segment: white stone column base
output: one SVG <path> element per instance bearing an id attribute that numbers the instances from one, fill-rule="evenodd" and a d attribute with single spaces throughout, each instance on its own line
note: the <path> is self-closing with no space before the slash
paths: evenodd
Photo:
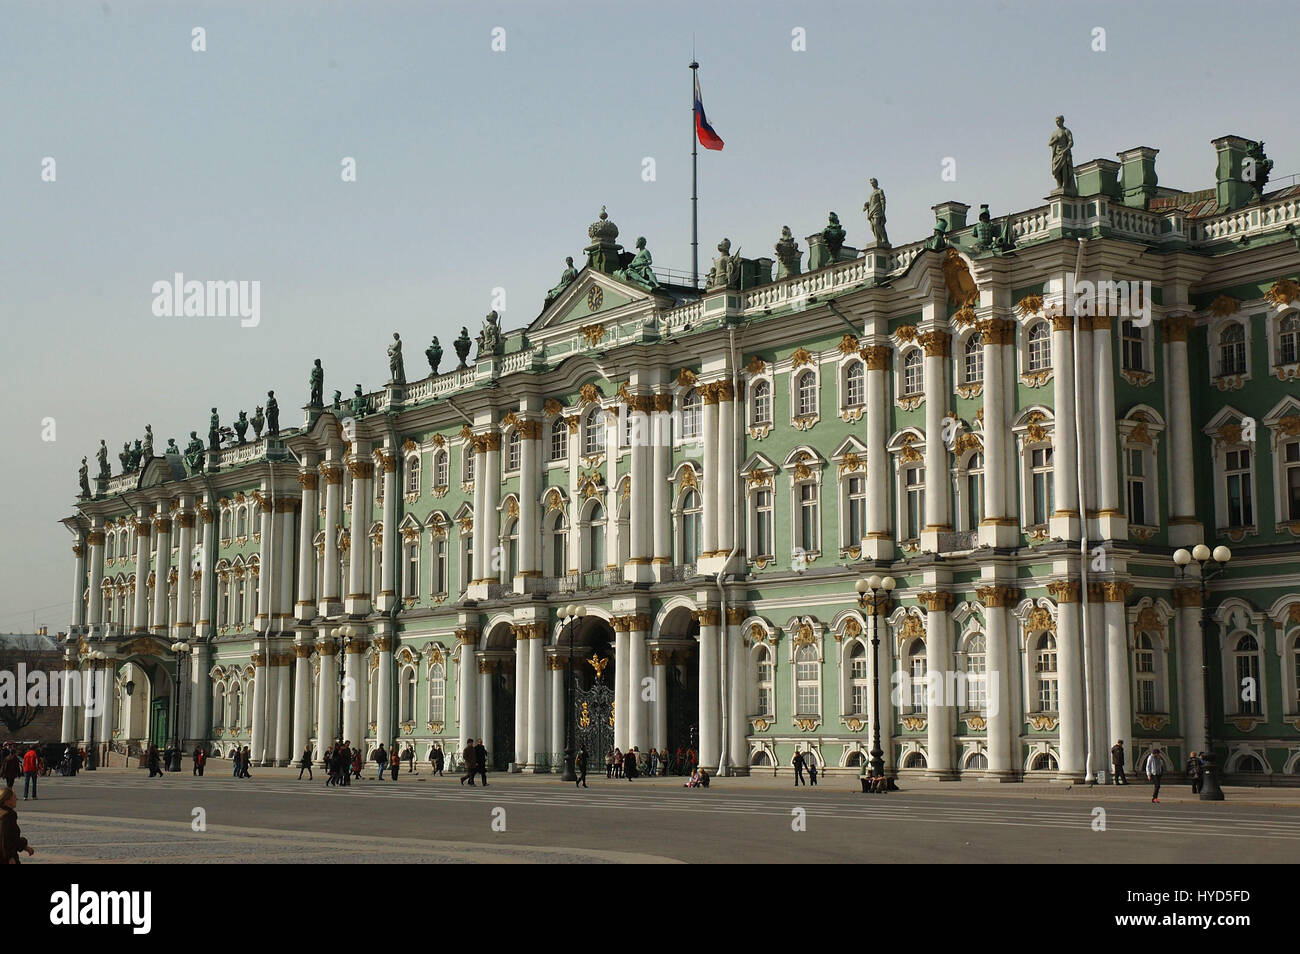
<path id="1" fill-rule="evenodd" d="M 1204 542 L 1204 526 L 1198 521 L 1183 523 L 1175 523 L 1171 522 L 1168 527 L 1169 546 L 1176 548 L 1192 548 Z"/>
<path id="2" fill-rule="evenodd" d="M 887 536 L 877 537 L 868 536 L 863 538 L 862 545 L 862 559 L 867 560 L 890 560 L 894 558 L 895 549 L 892 537 Z"/>
<path id="3" fill-rule="evenodd" d="M 625 581 L 633 584 L 657 582 L 659 576 L 655 567 L 650 564 L 648 559 L 643 563 L 637 563 L 630 561 L 623 566 L 624 576 Z"/>
<path id="4" fill-rule="evenodd" d="M 1098 534 L 1098 538 L 1102 540 L 1127 540 L 1128 534 L 1127 517 L 1121 513 L 1101 514 L 1096 519 Z"/>
<path id="5" fill-rule="evenodd" d="M 1049 537 L 1053 539 L 1070 540 L 1079 540 L 1081 516 L 1076 512 L 1058 512 L 1049 517 Z"/>
<path id="6" fill-rule="evenodd" d="M 1019 534 L 1019 527 L 1013 519 L 1007 518 L 1009 522 L 994 524 L 982 522 L 978 528 L 978 541 L 981 546 L 987 546 L 997 548 L 1005 548 L 1017 546 Z"/>

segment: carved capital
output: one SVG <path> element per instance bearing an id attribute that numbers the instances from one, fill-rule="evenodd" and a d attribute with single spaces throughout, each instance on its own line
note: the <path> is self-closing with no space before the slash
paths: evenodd
<path id="1" fill-rule="evenodd" d="M 889 371 L 893 349 L 887 345 L 871 345 L 862 348 L 859 353 L 866 363 L 868 370 L 878 370 Z"/>
<path id="2" fill-rule="evenodd" d="M 951 610 L 955 602 L 954 594 L 940 591 L 921 592 L 917 596 L 919 602 L 930 612 L 947 612 Z"/>
<path id="3" fill-rule="evenodd" d="M 951 337 L 948 332 L 940 330 L 934 330 L 917 335 L 917 340 L 923 346 L 926 357 L 949 357 Z"/>
<path id="4" fill-rule="evenodd" d="M 1000 586 L 977 587 L 976 592 L 977 598 L 986 607 L 991 608 L 1012 606 L 1019 596 L 1019 589 L 1014 587 L 998 585 Z"/>
<path id="5" fill-rule="evenodd" d="M 1080 584 L 1076 581 L 1059 580 L 1048 583 L 1046 587 L 1048 592 L 1058 604 L 1079 602 L 1080 592 Z"/>

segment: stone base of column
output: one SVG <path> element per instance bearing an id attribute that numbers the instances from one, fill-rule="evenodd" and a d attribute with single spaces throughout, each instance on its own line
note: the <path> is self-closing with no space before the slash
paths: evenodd
<path id="1" fill-rule="evenodd" d="M 655 582 L 662 582 L 670 575 L 672 566 L 671 558 L 667 557 L 654 557 L 651 561 L 651 571 Z"/>
<path id="2" fill-rule="evenodd" d="M 1002 771 L 998 772 L 990 771 L 986 771 L 978 776 L 978 781 L 996 784 L 1013 783 L 1019 783 L 1023 779 L 1010 771 Z"/>
<path id="3" fill-rule="evenodd" d="M 1053 539 L 1068 540 L 1078 540 L 1080 533 L 1080 514 L 1076 511 L 1058 511 L 1049 518 L 1049 537 Z"/>
<path id="4" fill-rule="evenodd" d="M 978 541 L 981 546 L 987 546 L 997 548 L 1007 548 L 1016 546 L 1019 538 L 1019 526 L 1013 518 L 990 518 L 981 522 L 978 528 Z"/>
<path id="5" fill-rule="evenodd" d="M 542 575 L 540 571 L 524 571 L 514 577 L 512 583 L 513 592 L 517 594 L 529 594 L 543 591 Z"/>
<path id="6" fill-rule="evenodd" d="M 320 602 L 318 616 L 328 618 L 336 617 L 343 614 L 344 610 L 344 603 L 339 600 L 330 600 Z"/>
<path id="7" fill-rule="evenodd" d="M 657 581 L 658 575 L 655 568 L 650 562 L 648 558 L 631 558 L 623 567 L 625 581 L 633 584 L 642 583 L 652 583 Z"/>
<path id="8" fill-rule="evenodd" d="M 375 611 L 381 613 L 385 613 L 389 611 L 397 601 L 395 593 L 381 593 L 375 602 Z"/>
<path id="9" fill-rule="evenodd" d="M 921 771 L 919 777 L 929 780 L 936 781 L 959 781 L 961 776 L 953 769 L 942 770 L 934 769 L 926 769 Z"/>
<path id="10" fill-rule="evenodd" d="M 714 576 L 723 569 L 726 562 L 726 553 L 719 555 L 701 556 L 696 565 L 697 572 L 702 575 L 710 576 Z"/>
<path id="11" fill-rule="evenodd" d="M 1117 511 L 1111 512 L 1102 511 L 1096 516 L 1097 538 L 1101 540 L 1126 540 L 1128 536 L 1127 516 Z"/>
<path id="12" fill-rule="evenodd" d="M 949 525 L 937 526 L 932 525 L 923 529 L 920 536 L 920 548 L 922 552 L 935 553 L 940 553 L 940 538 L 942 534 L 950 533 L 952 529 Z"/>
<path id="13" fill-rule="evenodd" d="M 1194 518 L 1175 518 L 1170 521 L 1168 529 L 1168 537 L 1170 546 L 1176 548 L 1191 548 L 1204 542 L 1204 526 Z"/>
<path id="14" fill-rule="evenodd" d="M 895 550 L 894 543 L 891 535 L 883 532 L 878 535 L 869 535 L 863 538 L 862 545 L 862 560 L 872 560 L 885 561 L 894 559 Z"/>
<path id="15" fill-rule="evenodd" d="M 488 588 L 491 581 L 481 580 L 483 581 L 473 581 L 467 586 L 465 599 L 480 601 L 489 599 L 489 592 Z"/>
<path id="16" fill-rule="evenodd" d="M 346 600 L 344 605 L 346 614 L 354 616 L 365 616 L 371 614 L 371 599 L 366 595 L 365 597 L 350 597 Z"/>

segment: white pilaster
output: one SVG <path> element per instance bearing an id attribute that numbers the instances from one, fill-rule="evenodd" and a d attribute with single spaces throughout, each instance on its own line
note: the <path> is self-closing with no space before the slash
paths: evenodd
<path id="1" fill-rule="evenodd" d="M 720 652 L 719 637 L 720 611 L 715 608 L 704 608 L 699 610 L 699 717 L 700 735 L 698 757 L 700 765 L 716 769 L 720 756 L 721 743 L 720 722 Z"/>

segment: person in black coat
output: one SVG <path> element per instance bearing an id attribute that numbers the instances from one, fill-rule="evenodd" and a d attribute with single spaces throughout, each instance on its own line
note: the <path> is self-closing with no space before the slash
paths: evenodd
<path id="1" fill-rule="evenodd" d="M 480 738 L 477 742 L 474 750 L 476 762 L 476 773 L 482 776 L 482 783 L 485 788 L 488 784 L 486 776 L 487 752 L 483 743 L 483 739 Z"/>
<path id="2" fill-rule="evenodd" d="M 626 779 L 631 780 L 635 777 L 637 773 L 636 752 L 631 748 L 623 755 L 623 774 Z"/>
<path id="3" fill-rule="evenodd" d="M 588 787 L 586 782 L 589 758 L 585 746 L 578 751 L 575 762 L 577 770 L 577 777 L 575 780 L 575 786 Z"/>

